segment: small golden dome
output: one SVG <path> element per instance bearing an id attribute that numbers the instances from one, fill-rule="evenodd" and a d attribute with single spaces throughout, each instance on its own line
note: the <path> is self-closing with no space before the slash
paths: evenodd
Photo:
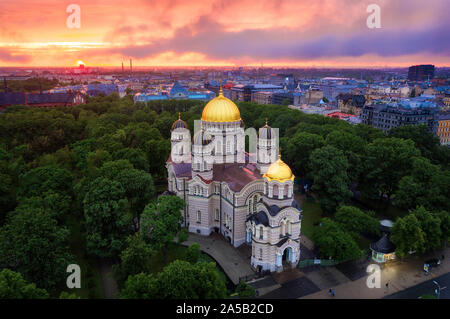
<path id="1" fill-rule="evenodd" d="M 232 122 L 241 120 L 241 118 L 239 110 L 235 103 L 229 99 L 223 96 L 222 88 L 220 88 L 219 95 L 215 98 L 210 101 L 204 108 L 202 114 L 202 120 L 208 122 Z"/>
<path id="2" fill-rule="evenodd" d="M 279 159 L 275 162 L 270 165 L 267 171 L 263 176 L 263 177 L 268 179 L 268 181 L 272 181 L 275 180 L 280 182 L 284 182 L 289 180 L 293 181 L 295 176 L 293 174 L 289 166 L 281 160 L 281 155 L 279 155 Z"/>

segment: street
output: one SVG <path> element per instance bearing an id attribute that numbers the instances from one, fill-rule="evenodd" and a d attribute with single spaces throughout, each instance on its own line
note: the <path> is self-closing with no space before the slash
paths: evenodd
<path id="1" fill-rule="evenodd" d="M 440 299 L 450 299 L 450 273 L 448 273 L 435 278 L 433 278 L 427 281 L 399 292 L 393 294 L 383 298 L 390 299 L 414 299 L 418 298 L 424 294 L 435 295 L 435 289 L 438 287 L 432 282 L 435 281 L 440 285 L 441 289 Z"/>

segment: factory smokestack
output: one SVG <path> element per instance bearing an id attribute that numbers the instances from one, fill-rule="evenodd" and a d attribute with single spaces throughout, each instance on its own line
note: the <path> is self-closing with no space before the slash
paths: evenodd
<path id="1" fill-rule="evenodd" d="M 131 74 L 133 70 L 132 69 L 132 59 L 130 59 L 130 72 Z"/>

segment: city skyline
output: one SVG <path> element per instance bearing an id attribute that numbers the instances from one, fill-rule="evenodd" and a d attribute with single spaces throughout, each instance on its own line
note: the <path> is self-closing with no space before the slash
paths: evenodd
<path id="1" fill-rule="evenodd" d="M 366 8 L 374 1 L 335 1 L 331 0 L 309 1 L 157 1 L 132 0 L 116 3 L 80 0 L 75 3 L 81 9 L 80 28 L 69 28 L 66 22 L 71 13 L 66 12 L 68 4 L 50 0 L 37 4 L 27 0 L 14 1 L 3 1 L 0 7 L 2 22 L 0 29 L 0 64 L 5 67 L 67 67 L 76 66 L 78 60 L 84 61 L 87 66 L 120 66 L 122 60 L 127 66 L 129 59 L 133 59 L 133 67 L 154 66 L 180 67 L 185 66 L 211 66 L 216 67 L 239 66 L 343 68 L 388 67 L 405 67 L 416 64 L 434 64 L 439 67 L 450 67 L 450 49 L 446 34 L 450 24 L 445 16 L 450 6 L 449 2 L 437 0 L 424 5 L 423 1 L 375 1 L 381 7 L 381 28 L 368 29 L 366 22 L 369 15 Z"/>

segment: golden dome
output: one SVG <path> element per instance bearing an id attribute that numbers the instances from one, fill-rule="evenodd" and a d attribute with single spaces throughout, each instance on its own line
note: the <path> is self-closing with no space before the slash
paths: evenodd
<path id="1" fill-rule="evenodd" d="M 241 118 L 239 110 L 235 103 L 229 99 L 223 96 L 222 88 L 220 88 L 219 95 L 213 99 L 205 106 L 203 110 L 201 120 L 208 122 L 232 122 L 241 120 Z"/>
<path id="2" fill-rule="evenodd" d="M 295 176 L 293 174 L 289 166 L 281 160 L 281 155 L 279 155 L 279 159 L 275 162 L 270 165 L 267 171 L 263 176 L 263 177 L 268 179 L 268 181 L 272 181 L 275 180 L 280 182 L 284 182 L 288 180 L 293 181 Z"/>

